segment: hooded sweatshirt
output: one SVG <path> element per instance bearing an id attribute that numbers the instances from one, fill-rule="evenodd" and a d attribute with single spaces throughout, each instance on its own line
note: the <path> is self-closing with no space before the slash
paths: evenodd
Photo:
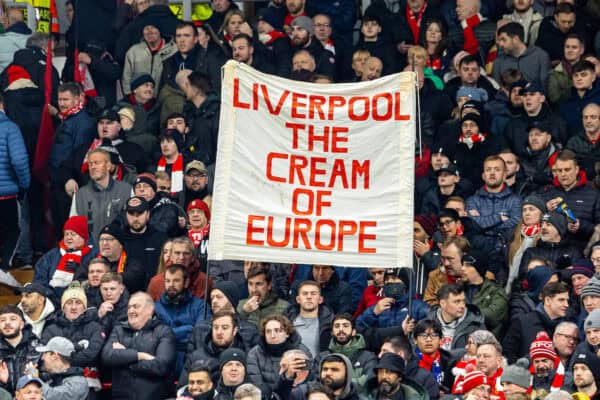
<path id="1" fill-rule="evenodd" d="M 25 322 L 31 325 L 33 333 L 39 338 L 41 338 L 42 332 L 44 328 L 46 321 L 47 317 L 51 315 L 55 310 L 53 303 L 48 299 L 45 300 L 44 308 L 38 319 L 34 322 L 24 311 L 23 315 L 25 319 Z M 22 307 L 21 302 L 16 306 L 23 311 Z"/>

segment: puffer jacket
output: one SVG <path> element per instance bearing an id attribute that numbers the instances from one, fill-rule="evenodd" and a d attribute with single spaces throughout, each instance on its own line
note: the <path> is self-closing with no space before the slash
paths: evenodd
<path id="1" fill-rule="evenodd" d="M 496 236 L 506 231 L 512 230 L 519 222 L 521 218 L 521 198 L 513 193 L 506 185 L 501 192 L 497 193 L 488 192 L 485 188 L 481 188 L 472 196 L 467 199 L 466 206 L 466 210 L 475 210 L 479 212 L 480 216 L 470 216 L 484 231 L 485 236 Z M 510 218 L 506 221 L 502 221 L 500 213 L 503 213 Z"/>
<path id="2" fill-rule="evenodd" d="M 70 320 L 66 318 L 63 312 L 60 312 L 57 317 L 51 324 L 46 326 L 42 335 L 41 343 L 46 343 L 54 337 L 59 336 L 69 339 L 75 346 L 75 351 L 72 356 L 72 365 L 78 367 L 93 367 L 99 365 L 99 357 L 106 338 L 106 334 L 103 328 L 97 321 L 97 310 L 93 308 L 87 310 L 75 320 Z"/>
<path id="3" fill-rule="evenodd" d="M 263 393 L 270 393 L 274 388 L 279 376 L 281 357 L 285 351 L 293 349 L 301 349 L 307 354 L 311 354 L 309 349 L 301 343 L 301 338 L 298 333 L 294 332 L 288 338 L 285 342 L 278 345 L 271 345 L 266 343 L 264 337 L 260 339 L 259 343 L 248 352 L 247 357 L 247 376 L 249 380 L 263 390 Z"/>
<path id="4" fill-rule="evenodd" d="M 128 289 L 124 290 L 116 304 L 114 304 L 113 311 L 107 313 L 101 318 L 99 318 L 99 322 L 107 333 L 109 335 L 115 325 L 127 322 L 127 311 L 129 299 L 130 295 Z M 98 307 L 102 304 L 103 300 L 100 295 Z"/>
<path id="5" fill-rule="evenodd" d="M 334 314 L 330 308 L 325 305 L 319 305 L 318 315 L 319 329 L 319 351 L 326 351 L 329 345 L 331 338 L 331 332 Z M 292 304 L 287 308 L 283 314 L 293 323 L 300 313 L 300 306 L 297 304 Z"/>
<path id="6" fill-rule="evenodd" d="M 578 165 L 585 170 L 587 176 L 591 181 L 596 175 L 595 166 L 600 159 L 600 142 L 591 143 L 584 131 L 579 131 L 576 135 L 571 137 L 567 143 L 566 148 L 574 151 L 576 154 Z"/>
<path id="7" fill-rule="evenodd" d="M 141 330 L 135 330 L 127 322 L 115 326 L 102 351 L 102 363 L 112 369 L 112 399 L 128 399 L 143 400 L 153 398 L 165 398 L 170 395 L 173 379 L 173 369 L 175 362 L 176 339 L 174 334 L 169 327 L 161 323 L 158 317 L 154 316 Z M 138 361 L 137 356 L 138 352 L 145 352 L 151 354 L 156 358 L 152 360 Z M 126 349 L 113 349 L 113 343 L 121 343 Z"/>
<path id="8" fill-rule="evenodd" d="M 198 326 L 204 325 L 208 325 L 209 321 L 201 321 L 199 325 L 193 329 L 191 339 L 188 345 L 188 349 L 186 359 L 181 373 L 179 378 L 178 385 L 180 387 L 188 383 L 188 372 L 192 364 L 198 360 L 211 360 L 218 365 L 220 355 L 223 351 L 229 348 L 238 348 L 247 351 L 251 347 L 247 345 L 238 332 L 234 337 L 233 341 L 229 347 L 219 347 L 214 344 L 212 338 L 212 333 L 209 326 L 208 331 L 197 329 Z M 204 332 L 203 336 L 199 335 Z M 258 333 L 255 335 L 259 337 Z"/>
<path id="9" fill-rule="evenodd" d="M 0 111 L 0 196 L 15 195 L 20 191 L 28 189 L 30 182 L 30 174 L 28 156 L 21 132 L 16 124 L 9 120 L 5 113 Z"/>
<path id="10" fill-rule="evenodd" d="M 594 231 L 594 226 L 600 223 L 600 194 L 587 180 L 586 171 L 580 170 L 577 184 L 572 189 L 565 191 L 555 177 L 553 184 L 545 187 L 542 196 L 545 202 L 557 197 L 562 197 L 581 225 L 576 234 L 568 234 L 569 238 L 574 239 L 582 249 L 585 245 Z"/>
<path id="11" fill-rule="evenodd" d="M 158 93 L 158 85 L 162 72 L 163 66 L 163 62 L 177 51 L 177 48 L 174 41 L 166 40 L 164 44 L 157 52 L 151 52 L 148 45 L 145 41 L 132 45 L 126 53 L 123 68 L 123 73 L 121 82 L 124 94 L 131 94 L 130 86 L 132 79 L 136 74 L 149 73 L 155 81 L 155 97 Z"/>
<path id="12" fill-rule="evenodd" d="M 523 155 L 519 158 L 521 167 L 521 172 L 525 178 L 521 185 L 520 192 L 527 191 L 527 193 L 537 192 L 542 188 L 552 182 L 553 178 L 550 168 L 549 161 L 553 156 L 557 150 L 554 144 L 550 143 L 546 148 L 535 152 L 528 147 L 526 155 Z"/>
<path id="13" fill-rule="evenodd" d="M 171 300 L 164 291 L 159 301 L 155 302 L 155 311 L 165 325 L 171 327 L 176 337 L 177 343 L 177 352 L 185 352 L 194 326 L 199 319 L 203 319 L 204 300 L 194 297 L 188 289 L 182 295 L 181 299 L 176 303 Z M 206 317 L 210 320 L 210 311 Z"/>
<path id="14" fill-rule="evenodd" d="M 564 64 L 566 61 L 563 59 L 560 64 L 556 65 L 550 72 L 548 78 L 548 87 L 547 94 L 549 102 L 553 104 L 557 104 L 568 99 L 572 86 L 572 79 Z"/>
<path id="15" fill-rule="evenodd" d="M 550 261 L 555 267 L 560 258 L 565 258 L 564 264 L 573 265 L 566 262 L 566 257 L 570 257 L 571 263 L 582 257 L 581 251 L 576 247 L 568 244 L 566 240 L 556 243 L 545 242 L 539 239 L 536 245 L 537 246 L 526 249 L 523 254 L 519 268 L 519 277 L 523 278 L 527 272 L 527 266 L 532 259 L 542 259 Z"/>
<path id="16" fill-rule="evenodd" d="M 9 373 L 9 378 L 7 384 L 1 383 L 0 386 L 13 394 L 18 380 L 24 373 L 26 365 L 30 362 L 36 364 L 42 355 L 34 349 L 39 344 L 38 339 L 33 333 L 30 325 L 25 325 L 22 331 L 23 336 L 19 344 L 15 347 L 9 344 L 4 337 L 0 337 L 0 358 L 6 363 Z"/>
<path id="17" fill-rule="evenodd" d="M 409 294 L 406 292 L 396 299 L 390 308 L 376 315 L 374 311 L 376 305 L 371 306 L 360 315 L 356 321 L 357 327 L 364 328 L 382 328 L 396 326 L 401 326 L 409 311 L 408 307 L 409 303 Z M 429 308 L 427 304 L 420 300 L 414 299 L 412 302 L 412 310 L 410 310 L 411 317 L 416 321 L 426 318 Z"/>
<path id="18" fill-rule="evenodd" d="M 489 279 L 485 279 L 479 290 L 473 297 L 471 300 L 474 305 L 478 307 L 485 319 L 486 327 L 498 337 L 505 321 L 508 315 L 508 299 L 504 289 Z"/>
<path id="19" fill-rule="evenodd" d="M 63 162 L 70 160 L 77 148 L 83 145 L 90 145 L 96 134 L 96 125 L 94 121 L 84 109 L 77 113 L 66 118 L 57 129 L 55 133 L 54 138 L 49 157 L 49 169 L 57 171 Z"/>

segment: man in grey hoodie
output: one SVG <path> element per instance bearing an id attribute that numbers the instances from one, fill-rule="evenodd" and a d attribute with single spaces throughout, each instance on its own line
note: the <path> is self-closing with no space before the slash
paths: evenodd
<path id="1" fill-rule="evenodd" d="M 521 72 L 526 80 L 530 82 L 535 81 L 546 82 L 547 80 L 550 68 L 550 60 L 548 54 L 542 49 L 533 45 L 529 47 L 524 43 L 524 30 L 522 24 L 515 22 L 510 22 L 498 29 L 497 34 L 497 41 L 501 51 L 494 62 L 492 76 L 495 80 L 500 81 L 502 72 L 510 68 L 516 69 Z"/>

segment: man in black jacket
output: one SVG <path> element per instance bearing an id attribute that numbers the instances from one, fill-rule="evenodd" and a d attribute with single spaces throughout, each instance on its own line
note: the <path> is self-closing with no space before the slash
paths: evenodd
<path id="1" fill-rule="evenodd" d="M 190 130 L 186 137 L 186 146 L 189 150 L 190 146 L 196 149 L 190 155 L 193 159 L 202 161 L 206 166 L 215 163 L 218 140 L 220 101 L 217 96 L 213 93 L 213 87 L 208 76 L 197 72 L 191 72 L 182 86 L 187 101 L 184 106 L 184 114 L 190 126 Z"/>
<path id="2" fill-rule="evenodd" d="M 381 347 L 381 350 L 378 356 L 380 358 L 386 353 L 390 352 L 401 356 L 405 362 L 405 375 L 411 377 L 411 379 L 420 384 L 429 394 L 430 400 L 437 400 L 440 396 L 439 387 L 432 374 L 428 371 L 419 367 L 419 360 L 414 356 L 411 344 L 405 336 L 395 336 L 387 338 Z"/>
<path id="3" fill-rule="evenodd" d="M 130 257 L 138 258 L 146 268 L 146 274 L 144 286 L 147 286 L 150 279 L 156 272 L 162 246 L 167 238 L 165 233 L 157 231 L 148 225 L 150 217 L 148 201 L 140 197 L 133 197 L 128 200 L 126 208 L 126 218 L 127 224 L 123 229 L 123 247 Z"/>
<path id="4" fill-rule="evenodd" d="M 104 365 L 112 368 L 112 399 L 165 398 L 170 394 L 173 378 L 172 374 L 175 362 L 175 336 L 171 329 L 162 323 L 154 314 L 154 302 L 148 294 L 139 292 L 131 296 L 128 307 L 128 322 L 115 326 L 102 352 L 102 360 Z"/>
<path id="5" fill-rule="evenodd" d="M 331 51 L 325 49 L 321 43 L 314 37 L 314 23 L 309 17 L 302 15 L 294 18 L 291 24 L 291 40 L 292 50 L 294 53 L 302 49 L 307 50 L 314 57 L 316 64 L 316 72 L 333 78 L 335 74 L 335 57 Z"/>
<path id="6" fill-rule="evenodd" d="M 233 312 L 223 311 L 217 311 L 212 317 L 210 324 L 210 331 L 194 328 L 188 346 L 186 359 L 179 381 L 179 385 L 181 386 L 187 383 L 188 372 L 190 367 L 195 361 L 205 359 L 211 359 L 217 361 L 222 354 L 229 349 L 236 348 L 243 350 L 250 350 L 251 344 L 245 342 L 239 333 L 238 320 Z"/>
<path id="7" fill-rule="evenodd" d="M 26 365 L 30 362 L 37 363 L 40 356 L 34 349 L 38 342 L 37 338 L 33 333 L 30 326 L 25 324 L 22 311 L 13 305 L 6 305 L 0 308 L 0 357 L 8 369 L 9 373 L 8 381 L 0 384 L 1 387 L 14 394 L 17 382 L 20 376 L 24 374 Z"/>
<path id="8" fill-rule="evenodd" d="M 61 301 L 61 310 L 54 322 L 46 327 L 43 332 L 41 342 L 46 344 L 53 338 L 59 336 L 68 339 L 76 345 L 75 351 L 71 355 L 71 366 L 79 367 L 95 371 L 99 363 L 99 357 L 106 337 L 105 330 L 97 321 L 96 309 L 87 309 L 87 299 L 84 291 L 78 282 L 73 282 L 63 294 Z M 85 372 L 90 388 L 99 390 L 101 386 L 96 373 L 93 377 L 90 373 Z"/>
<path id="9" fill-rule="evenodd" d="M 582 117 L 583 121 L 583 130 L 578 132 L 567 141 L 566 148 L 576 152 L 578 164 L 585 171 L 588 178 L 592 180 L 596 175 L 595 167 L 600 159 L 600 105 L 594 103 L 590 103 L 583 108 Z"/>
<path id="10" fill-rule="evenodd" d="M 544 331 L 551 337 L 554 333 L 555 327 L 566 317 L 569 306 L 569 286 L 563 282 L 549 283 L 543 288 L 541 293 L 542 303 L 537 307 L 535 311 L 513 318 L 506 334 L 502 342 L 504 353 L 509 363 L 513 363 L 519 358 L 528 354 L 530 345 L 535 339 L 539 331 Z"/>

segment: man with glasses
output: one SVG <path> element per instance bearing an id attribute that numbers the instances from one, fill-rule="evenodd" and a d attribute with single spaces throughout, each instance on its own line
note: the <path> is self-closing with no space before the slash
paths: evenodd
<path id="1" fill-rule="evenodd" d="M 191 201 L 198 199 L 204 201 L 210 208 L 212 203 L 212 197 L 210 193 L 209 180 L 209 171 L 203 162 L 195 160 L 188 163 L 185 168 L 184 183 L 184 189 L 182 193 L 184 197 L 183 202 L 180 201 L 185 210 Z"/>
<path id="2" fill-rule="evenodd" d="M 414 334 L 416 346 L 414 352 L 420 368 L 430 373 L 433 377 L 442 393 L 449 393 L 454 381 L 454 377 L 452 370 L 458 359 L 448 351 L 440 347 L 442 335 L 442 327 L 437 321 L 430 319 L 425 319 L 416 324 L 414 330 Z"/>
<path id="3" fill-rule="evenodd" d="M 569 365 L 572 356 L 579 342 L 579 329 L 575 323 L 569 322 L 562 322 L 557 325 L 552 339 L 555 350 L 562 363 L 565 367 Z"/>
<path id="4" fill-rule="evenodd" d="M 290 36 L 293 53 L 303 49 L 309 52 L 314 58 L 316 62 L 316 72 L 330 77 L 334 77 L 335 61 L 335 57 L 332 52 L 324 48 L 320 41 L 315 36 L 314 21 L 305 15 L 295 17 L 291 24 L 291 31 Z"/>

